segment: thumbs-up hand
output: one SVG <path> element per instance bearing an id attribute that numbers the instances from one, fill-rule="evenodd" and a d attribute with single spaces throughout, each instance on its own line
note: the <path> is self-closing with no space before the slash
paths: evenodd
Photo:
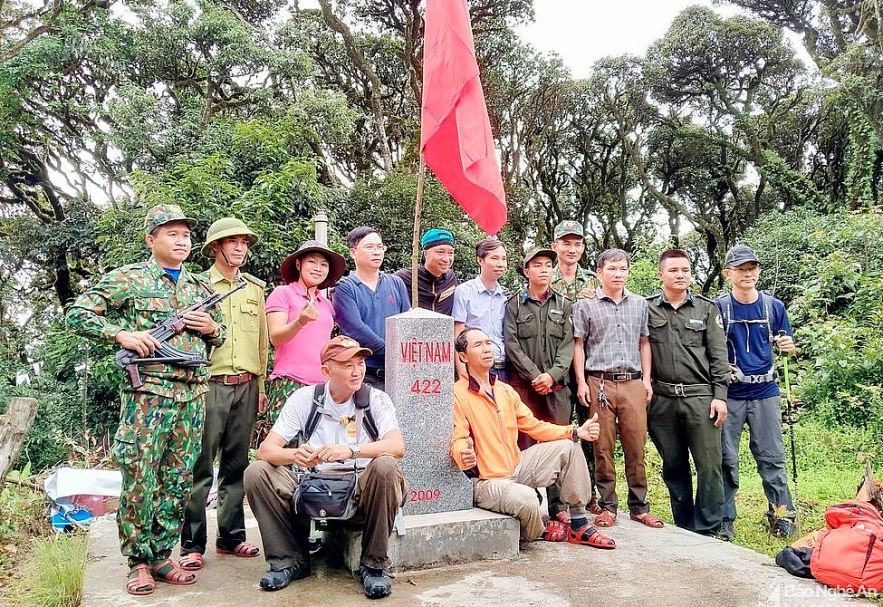
<path id="1" fill-rule="evenodd" d="M 577 435 L 584 440 L 592 442 L 596 441 L 600 435 L 600 424 L 598 421 L 598 413 L 596 412 L 578 428 Z"/>
<path id="2" fill-rule="evenodd" d="M 477 465 L 477 461 L 474 446 L 474 442 L 471 436 L 466 438 L 467 443 L 465 448 L 460 450 L 461 461 L 467 470 Z"/>

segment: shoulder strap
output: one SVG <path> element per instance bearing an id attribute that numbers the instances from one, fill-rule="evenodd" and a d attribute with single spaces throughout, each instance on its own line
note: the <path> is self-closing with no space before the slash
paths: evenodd
<path id="1" fill-rule="evenodd" d="M 356 409 L 357 416 L 364 411 L 364 425 L 366 430 L 373 441 L 379 440 L 379 431 L 370 408 L 370 399 L 372 387 L 363 383 L 359 390 L 355 393 L 353 398 Z"/>
<path id="2" fill-rule="evenodd" d="M 328 383 L 321 383 L 314 386 L 313 397 L 310 412 L 305 425 L 302 431 L 302 444 L 308 442 L 312 434 L 315 430 L 317 426 L 321 416 L 320 410 L 324 400 L 325 387 Z"/>
<path id="3" fill-rule="evenodd" d="M 772 344 L 774 335 L 773 336 L 772 321 L 772 297 L 764 292 L 760 292 L 760 295 L 764 309 L 765 319 L 768 332 L 769 343 Z"/>
<path id="4" fill-rule="evenodd" d="M 732 297 L 730 292 L 728 292 L 719 298 L 721 305 L 721 316 L 725 332 L 725 337 L 729 340 L 732 315 Z"/>

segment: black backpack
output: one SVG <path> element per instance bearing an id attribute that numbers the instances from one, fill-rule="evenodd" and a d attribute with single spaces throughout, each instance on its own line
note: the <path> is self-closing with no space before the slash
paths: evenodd
<path id="1" fill-rule="evenodd" d="M 327 382 L 314 385 L 313 397 L 311 409 L 304 428 L 298 435 L 297 440 L 298 446 L 307 443 L 315 430 L 324 411 L 323 405 Z M 362 414 L 365 429 L 373 441 L 377 441 L 379 437 L 379 432 L 370 408 L 370 393 L 373 388 L 364 383 L 355 393 L 353 397 L 357 415 Z"/>

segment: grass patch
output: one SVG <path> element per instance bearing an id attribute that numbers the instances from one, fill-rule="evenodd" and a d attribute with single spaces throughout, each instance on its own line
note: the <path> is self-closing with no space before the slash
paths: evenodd
<path id="1" fill-rule="evenodd" d="M 23 565 L 21 575 L 12 586 L 6 598 L 9 607 L 77 607 L 81 602 L 88 547 L 88 534 L 80 532 L 63 534 L 52 538 L 35 540 L 28 562 Z"/>

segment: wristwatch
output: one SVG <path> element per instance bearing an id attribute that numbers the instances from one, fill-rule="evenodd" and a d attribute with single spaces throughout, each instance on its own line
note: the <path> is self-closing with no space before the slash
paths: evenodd
<path id="1" fill-rule="evenodd" d="M 352 443 L 348 445 L 350 448 L 353 454 L 353 458 L 359 458 L 360 456 L 361 448 L 360 450 L 360 445 L 357 443 Z"/>
<path id="2" fill-rule="evenodd" d="M 571 440 L 576 444 L 579 440 L 578 432 L 578 428 L 574 425 L 572 428 Z"/>

